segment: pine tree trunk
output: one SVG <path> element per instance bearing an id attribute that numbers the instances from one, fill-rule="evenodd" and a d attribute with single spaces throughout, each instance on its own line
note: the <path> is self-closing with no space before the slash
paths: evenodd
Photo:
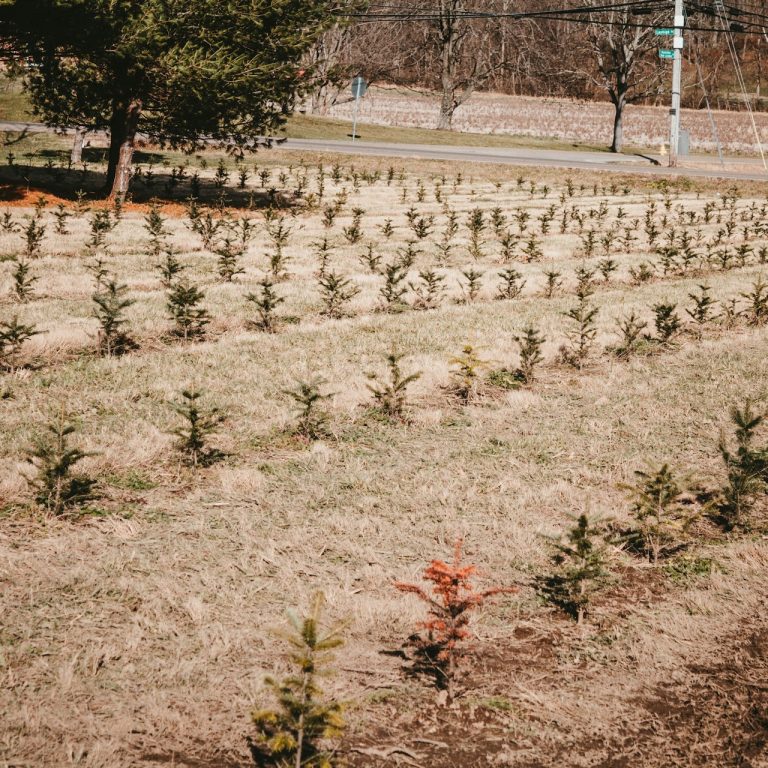
<path id="1" fill-rule="evenodd" d="M 135 141 L 142 105 L 139 100 L 133 100 L 128 103 L 116 103 L 113 108 L 113 112 L 110 124 L 110 141 L 107 176 L 105 186 L 110 198 L 124 199 L 130 183 L 132 158 L 135 146 Z"/>

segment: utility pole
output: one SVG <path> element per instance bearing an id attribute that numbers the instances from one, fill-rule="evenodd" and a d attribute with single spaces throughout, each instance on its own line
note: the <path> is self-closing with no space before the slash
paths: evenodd
<path id="1" fill-rule="evenodd" d="M 674 52 L 672 94 L 672 101 L 670 113 L 671 119 L 669 162 L 670 167 L 677 167 L 680 141 L 681 110 L 682 66 L 683 34 L 685 23 L 683 0 L 675 0 L 674 19 L 674 29 L 673 48 Z"/>

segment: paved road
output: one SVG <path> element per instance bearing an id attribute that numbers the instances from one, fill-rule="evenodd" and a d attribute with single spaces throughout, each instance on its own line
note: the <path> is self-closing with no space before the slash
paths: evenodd
<path id="1" fill-rule="evenodd" d="M 451 146 L 439 145 L 376 143 L 375 142 L 302 139 L 288 139 L 279 145 L 282 149 L 340 153 L 351 155 L 443 160 L 516 166 L 551 167 L 637 173 L 665 176 L 669 175 L 727 179 L 732 180 L 768 181 L 768 175 L 759 160 L 740 158 L 726 158 L 725 168 L 719 168 L 713 158 L 692 157 L 689 165 L 671 169 L 662 164 L 663 158 L 636 155 L 614 155 L 604 152 L 550 150 L 542 149 Z M 0 122 L 0 130 L 7 131 L 37 133 L 51 131 L 42 124 Z"/>

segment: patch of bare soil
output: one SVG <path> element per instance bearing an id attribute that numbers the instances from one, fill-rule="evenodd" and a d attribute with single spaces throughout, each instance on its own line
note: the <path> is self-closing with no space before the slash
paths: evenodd
<path id="1" fill-rule="evenodd" d="M 433 694 L 425 691 L 418 701 L 392 700 L 378 707 L 373 722 L 384 723 L 354 740 L 349 761 L 351 766 L 421 766 L 425 768 L 504 766 L 547 768 L 558 766 L 593 766 L 597 768 L 690 768 L 701 766 L 724 768 L 764 768 L 768 763 L 768 627 L 763 623 L 735 632 L 729 642 L 717 646 L 718 659 L 709 664 L 690 664 L 641 697 L 633 695 L 642 684 L 643 669 L 621 679 L 624 671 L 603 668 L 601 672 L 586 657 L 580 669 L 563 663 L 563 655 L 574 640 L 569 629 L 526 628 L 502 647 L 478 649 L 470 687 L 475 692 L 450 706 L 439 706 Z M 620 684 L 610 722 L 585 724 L 574 716 L 572 731 L 563 721 L 548 723 L 546 700 L 562 704 L 563 696 L 572 694 L 575 676 L 585 705 L 603 689 L 601 682 L 609 678 Z"/>

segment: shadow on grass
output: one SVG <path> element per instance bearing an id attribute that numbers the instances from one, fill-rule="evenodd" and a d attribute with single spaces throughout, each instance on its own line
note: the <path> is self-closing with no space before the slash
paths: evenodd
<path id="1" fill-rule="evenodd" d="M 199 203 L 241 209 L 289 208 L 297 204 L 299 197 L 293 191 L 230 184 L 218 185 L 210 178 L 201 178 L 190 168 L 172 167 L 162 163 L 167 159 L 160 153 L 137 150 L 134 155 L 133 176 L 127 200 L 134 203 L 145 203 L 150 201 L 182 203 L 194 197 Z M 63 200 L 76 201 L 84 197 L 93 200 L 106 198 L 105 181 L 106 148 L 86 148 L 83 152 L 83 164 L 78 167 L 69 167 L 69 150 L 45 149 L 37 151 L 31 161 L 27 154 L 0 165 L 0 202 L 24 202 L 31 195 L 53 195 Z"/>

